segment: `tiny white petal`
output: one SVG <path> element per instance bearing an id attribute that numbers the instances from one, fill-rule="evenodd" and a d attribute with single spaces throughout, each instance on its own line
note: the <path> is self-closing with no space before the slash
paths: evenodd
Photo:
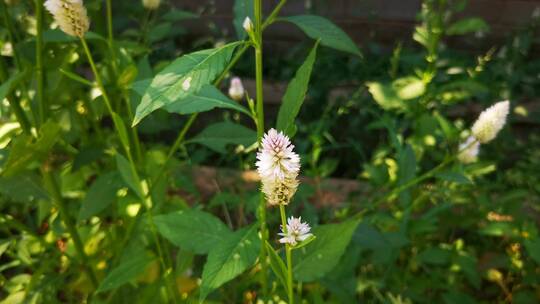
<path id="1" fill-rule="evenodd" d="M 304 241 L 312 236 L 310 232 L 311 229 L 308 223 L 301 222 L 301 217 L 295 218 L 291 216 L 287 221 L 286 228 L 286 233 L 284 227 L 281 226 L 282 232 L 277 234 L 284 237 L 279 240 L 280 243 L 285 243 L 294 246 L 300 242 Z"/>
<path id="2" fill-rule="evenodd" d="M 248 17 L 246 17 L 243 22 L 243 27 L 246 32 L 248 32 L 248 33 L 253 31 L 253 27 L 254 27 L 252 22 L 250 18 Z"/>
<path id="3" fill-rule="evenodd" d="M 459 146 L 459 151 L 458 158 L 462 163 L 466 164 L 476 162 L 478 157 L 480 146 L 480 144 L 478 140 L 473 136 L 469 136 L 466 141 L 462 142 Z"/>

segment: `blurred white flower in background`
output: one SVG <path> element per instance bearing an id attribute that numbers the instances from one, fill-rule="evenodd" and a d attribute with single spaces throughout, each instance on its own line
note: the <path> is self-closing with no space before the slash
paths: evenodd
<path id="1" fill-rule="evenodd" d="M 85 33 L 89 30 L 90 23 L 88 17 L 86 8 L 85 8 L 82 0 L 47 0 L 44 4 L 45 8 L 53 15 L 55 21 L 63 32 L 71 36 L 79 37 L 83 37 Z"/>
<path id="2" fill-rule="evenodd" d="M 158 8 L 159 8 L 161 1 L 159 0 L 142 0 L 142 3 L 145 8 L 149 10 L 154 10 Z"/>
<path id="3" fill-rule="evenodd" d="M 274 205 L 287 205 L 297 189 L 298 185 L 297 177 L 300 169 L 300 156 L 293 151 L 294 147 L 291 143 L 288 137 L 281 132 L 278 133 L 275 129 L 271 129 L 263 138 L 258 152 L 256 165 L 262 184 L 262 190 L 269 204 Z"/>
<path id="4" fill-rule="evenodd" d="M 506 122 L 509 111 L 510 105 L 509 101 L 502 101 L 493 105 L 487 109 L 482 112 L 479 117 L 474 124 L 472 128 L 472 132 L 475 138 L 481 143 L 486 143 L 494 139 L 498 133 L 504 126 Z"/>
<path id="5" fill-rule="evenodd" d="M 236 101 L 241 101 L 245 93 L 245 92 L 241 79 L 238 77 L 233 77 L 231 80 L 229 89 L 228 93 L 231 98 Z"/>
<path id="6" fill-rule="evenodd" d="M 480 144 L 478 140 L 473 136 L 469 136 L 466 140 L 459 145 L 459 151 L 458 158 L 462 163 L 466 164 L 476 162 L 478 157 L 480 146 Z"/>
<path id="7" fill-rule="evenodd" d="M 295 218 L 291 216 L 288 220 L 286 227 L 281 227 L 282 233 L 278 234 L 283 237 L 279 241 L 280 243 L 289 244 L 294 246 L 300 242 L 304 241 L 312 236 L 310 232 L 311 229 L 308 223 L 301 222 L 301 217 Z"/>

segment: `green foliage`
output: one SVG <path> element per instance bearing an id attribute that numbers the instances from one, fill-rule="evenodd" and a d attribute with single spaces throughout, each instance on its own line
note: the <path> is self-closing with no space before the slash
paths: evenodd
<path id="1" fill-rule="evenodd" d="M 261 244 L 257 234 L 257 226 L 253 226 L 245 228 L 225 237 L 212 248 L 209 254 L 203 270 L 200 297 L 200 301 L 203 301 L 208 295 L 212 291 L 238 276 L 248 268 L 253 265 L 259 253 Z"/>
<path id="2" fill-rule="evenodd" d="M 198 254 L 208 254 L 212 248 L 222 240 L 229 237 L 232 233 L 218 218 L 206 212 L 194 210 L 184 210 L 168 214 L 156 216 L 154 220 L 159 232 L 177 246 L 183 249 L 189 250 Z"/>
<path id="3" fill-rule="evenodd" d="M 311 74 L 316 57 L 316 53 L 319 42 L 317 41 L 315 45 L 302 65 L 297 71 L 294 78 L 290 82 L 285 93 L 278 115 L 276 125 L 277 129 L 282 131 L 292 137 L 296 131 L 295 119 L 299 112 L 306 95 Z"/>
<path id="4" fill-rule="evenodd" d="M 137 124 L 146 116 L 154 111 L 184 98 L 191 94 L 196 93 L 205 85 L 210 84 L 220 72 L 224 69 L 231 57 L 235 49 L 242 42 L 233 42 L 222 47 L 204 50 L 185 55 L 174 61 L 155 76 L 147 88 L 140 103 L 137 107 L 133 125 Z"/>
<path id="5" fill-rule="evenodd" d="M 190 140 L 192 142 L 204 145 L 220 153 L 226 153 L 226 146 L 231 144 L 240 145 L 247 147 L 256 142 L 256 132 L 241 125 L 229 122 L 222 122 L 210 125 L 197 135 Z"/>
<path id="6" fill-rule="evenodd" d="M 338 27 L 326 18 L 313 15 L 300 15 L 298 16 L 293 16 L 282 18 L 284 20 L 293 23 L 299 27 L 310 37 L 320 41 L 322 45 L 360 56 L 361 52 L 353 41 Z"/>

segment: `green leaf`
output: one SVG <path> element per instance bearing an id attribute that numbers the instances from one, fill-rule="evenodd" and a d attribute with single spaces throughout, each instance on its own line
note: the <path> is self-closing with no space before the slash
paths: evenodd
<path id="1" fill-rule="evenodd" d="M 393 87 L 395 88 L 396 94 L 400 99 L 407 100 L 417 98 L 421 96 L 425 93 L 426 88 L 425 84 L 422 80 L 417 77 L 412 76 L 410 77 L 406 77 L 400 78 L 396 80 L 392 83 Z"/>
<path id="2" fill-rule="evenodd" d="M 277 129 L 282 131 L 291 136 L 293 136 L 294 125 L 295 119 L 299 112 L 306 95 L 311 74 L 316 57 L 316 53 L 319 41 L 317 41 L 305 61 L 297 71 L 294 78 L 290 82 L 284 95 L 282 104 L 280 107 L 277 119 Z"/>
<path id="3" fill-rule="evenodd" d="M 226 153 L 226 146 L 230 144 L 249 146 L 256 142 L 256 132 L 241 125 L 228 122 L 221 122 L 209 126 L 191 140 L 189 141 L 192 142 L 199 143 L 204 145 L 219 153 Z"/>
<path id="4" fill-rule="evenodd" d="M 39 177 L 35 175 L 30 173 L 21 174 L 10 177 L 0 177 L 0 194 L 4 195 L 14 201 L 24 203 L 29 203 L 39 199 L 43 199 L 45 200 L 49 198 L 47 191 L 40 185 Z"/>
<path id="5" fill-rule="evenodd" d="M 284 287 L 287 291 L 287 279 L 286 281 L 287 273 L 287 269 L 285 264 L 282 259 L 270 244 L 266 241 L 265 243 L 268 254 L 271 269 Z"/>
<path id="6" fill-rule="evenodd" d="M 361 52 L 356 45 L 347 34 L 329 20 L 320 16 L 310 15 L 301 15 L 297 16 L 290 16 L 282 19 L 295 24 L 299 27 L 310 37 L 314 39 L 320 39 L 322 45 L 350 53 L 356 55 L 361 56 Z"/>
<path id="7" fill-rule="evenodd" d="M 210 292 L 218 288 L 228 281 L 232 280 L 254 264 L 259 254 L 261 244 L 258 235 L 257 225 L 252 226 L 235 232 L 218 243 L 210 252 L 206 263 L 203 269 L 202 280 L 200 292 L 200 301 L 202 302 Z"/>
<path id="8" fill-rule="evenodd" d="M 473 17 L 469 18 L 462 19 L 450 25 L 447 30 L 447 34 L 452 35 L 461 35 L 473 32 L 484 31 L 489 31 L 489 26 L 484 20 L 480 18 Z"/>
<path id="9" fill-rule="evenodd" d="M 43 32 L 43 41 L 47 43 L 59 43 L 74 42 L 78 42 L 79 38 L 68 35 L 59 29 L 54 29 L 52 30 L 47 30 Z M 99 40 L 105 43 L 107 40 L 99 34 L 90 31 L 86 33 L 84 38 L 87 40 Z"/>
<path id="10" fill-rule="evenodd" d="M 537 239 L 525 242 L 525 247 L 527 250 L 527 252 L 532 259 L 539 265 L 540 265 L 540 239 L 537 238 Z"/>
<path id="11" fill-rule="evenodd" d="M 46 157 L 54 145 L 59 136 L 60 130 L 60 126 L 52 121 L 47 121 L 40 129 L 39 136 L 35 142 L 31 136 L 26 135 L 22 135 L 15 139 L 10 150 L 10 153 L 1 174 L 6 177 L 12 176 L 27 168 L 30 163 L 37 160 L 41 160 Z"/>
<path id="12" fill-rule="evenodd" d="M 440 173 L 436 174 L 436 177 L 442 180 L 452 182 L 459 184 L 473 184 L 473 182 L 465 175 L 461 172 L 451 171 L 445 171 Z"/>
<path id="13" fill-rule="evenodd" d="M 184 210 L 154 217 L 154 221 L 160 233 L 175 245 L 179 246 L 182 250 L 186 249 L 198 254 L 206 254 L 217 244 L 223 239 L 229 237 L 232 233 L 226 225 L 216 217 L 209 213 L 192 209 L 190 210 Z"/>
<path id="14" fill-rule="evenodd" d="M 406 109 L 406 105 L 403 101 L 397 94 L 391 84 L 379 82 L 369 82 L 365 84 L 368 86 L 368 89 L 375 101 L 385 110 L 397 109 L 401 110 Z"/>
<path id="15" fill-rule="evenodd" d="M 234 7 L 233 6 L 234 19 L 233 23 L 237 34 L 238 39 L 244 39 L 247 34 L 243 27 L 243 23 L 246 17 L 249 17 L 252 21 L 255 20 L 254 15 L 254 7 L 253 5 L 254 1 L 250 0 L 235 0 Z"/>
<path id="16" fill-rule="evenodd" d="M 210 84 L 220 72 L 221 73 L 229 61 L 236 47 L 244 42 L 234 42 L 218 48 L 204 50 L 185 55 L 176 60 L 155 76 L 143 96 L 140 104 L 138 105 L 133 123 L 135 125 L 152 112 L 199 91 L 203 85 Z"/>
<path id="17" fill-rule="evenodd" d="M 444 265 L 448 263 L 449 263 L 451 255 L 450 251 L 439 248 L 428 248 L 428 249 L 422 252 L 418 255 L 419 260 L 423 263 L 427 264 L 440 265 Z"/>
<path id="18" fill-rule="evenodd" d="M 141 186 L 137 184 L 137 179 L 132 170 L 129 162 L 123 155 L 116 153 L 116 161 L 118 170 L 121 176 L 124 181 L 135 194 L 144 202 L 145 200 L 145 195 L 141 191 Z"/>
<path id="19" fill-rule="evenodd" d="M 171 9 L 173 10 L 168 11 L 162 18 L 167 21 L 175 22 L 190 19 L 194 19 L 198 17 L 198 15 L 191 12 L 175 9 Z"/>
<path id="20" fill-rule="evenodd" d="M 13 90 L 26 76 L 28 73 L 27 69 L 26 71 L 16 73 L 0 85 L 0 101 L 4 100 Z"/>
<path id="21" fill-rule="evenodd" d="M 334 268 L 347 247 L 356 228 L 360 221 L 347 221 L 339 224 L 329 224 L 316 227 L 312 232 L 317 238 L 308 245 L 298 250 L 293 251 L 293 269 L 295 279 L 302 282 L 307 282 L 314 281 L 322 277 Z"/>
<path id="22" fill-rule="evenodd" d="M 251 116 L 250 112 L 238 103 L 230 99 L 214 86 L 210 85 L 204 85 L 199 91 L 173 103 L 166 106 L 165 108 L 168 112 L 182 114 L 188 114 L 202 112 L 211 110 L 215 108 L 222 108 L 235 110 L 243 113 L 249 116 Z"/>
<path id="23" fill-rule="evenodd" d="M 78 216 L 78 221 L 85 220 L 97 214 L 106 208 L 116 200 L 117 196 L 116 197 L 117 192 L 124 184 L 120 175 L 116 170 L 112 172 L 106 173 L 100 176 L 93 182 L 81 204 Z"/>
<path id="24" fill-rule="evenodd" d="M 146 270 L 146 266 L 151 263 L 154 259 L 146 254 L 136 254 L 131 258 L 127 260 L 122 262 L 119 266 L 111 271 L 103 280 L 100 285 L 96 292 L 102 292 L 117 288 L 125 284 L 134 279 L 141 274 Z"/>
<path id="25" fill-rule="evenodd" d="M 121 142 L 124 147 L 130 147 L 129 139 L 127 130 L 125 125 L 122 119 L 119 115 L 114 112 L 112 112 L 113 123 L 114 123 L 117 128 L 118 134 L 119 137 Z"/>
<path id="26" fill-rule="evenodd" d="M 410 180 L 415 177 L 416 171 L 416 159 L 414 151 L 410 145 L 406 145 L 405 149 L 402 149 L 399 154 L 398 165 L 399 166 L 398 173 L 398 182 L 400 185 L 404 184 Z"/>

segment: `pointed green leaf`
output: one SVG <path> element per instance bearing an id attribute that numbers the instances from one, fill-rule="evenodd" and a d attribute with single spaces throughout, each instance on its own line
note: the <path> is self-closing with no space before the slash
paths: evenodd
<path id="1" fill-rule="evenodd" d="M 106 173 L 100 176 L 93 182 L 81 204 L 81 208 L 79 211 L 78 220 L 80 221 L 85 220 L 97 214 L 106 208 L 116 200 L 117 196 L 116 197 L 117 192 L 124 184 L 120 175 L 116 170 L 112 172 Z"/>
<path id="2" fill-rule="evenodd" d="M 141 191 L 141 187 L 137 184 L 137 180 L 131 168 L 129 161 L 125 157 L 120 154 L 116 154 L 116 161 L 118 170 L 121 176 L 124 181 L 135 194 L 143 201 L 145 201 L 145 195 Z"/>
<path id="3" fill-rule="evenodd" d="M 192 139 L 189 141 L 202 144 L 220 153 L 226 153 L 226 146 L 230 144 L 249 146 L 256 142 L 256 132 L 241 125 L 228 122 L 222 122 L 220 123 L 212 124 Z"/>
<path id="4" fill-rule="evenodd" d="M 12 91 L 18 84 L 21 81 L 25 78 L 27 74 L 28 74 L 26 69 L 25 71 L 21 72 L 15 74 L 5 81 L 0 85 L 0 101 L 3 101 L 7 95 L 9 95 Z"/>
<path id="5" fill-rule="evenodd" d="M 277 129 L 282 131 L 291 136 L 293 136 L 294 124 L 295 119 L 299 112 L 306 95 L 311 74 L 316 57 L 316 53 L 319 42 L 318 40 L 315 45 L 302 65 L 297 71 L 294 77 L 289 84 L 285 93 L 282 104 L 280 107 L 277 119 Z"/>
<path id="6" fill-rule="evenodd" d="M 254 264 L 259 254 L 261 243 L 258 234 L 257 225 L 252 226 L 235 232 L 218 243 L 210 252 L 203 270 L 200 292 L 200 301 L 202 302 L 208 295 L 212 291 L 218 288 L 227 282 L 233 279 L 239 275 Z"/>
<path id="7" fill-rule="evenodd" d="M 27 173 L 21 174 L 10 177 L 0 177 L 0 194 L 4 195 L 14 201 L 22 203 L 29 203 L 39 199 L 48 199 L 49 197 L 47 191 L 41 186 L 39 177 L 29 172 Z"/>
<path id="8" fill-rule="evenodd" d="M 188 114 L 207 111 L 217 108 L 222 108 L 236 110 L 250 116 L 250 112 L 238 103 L 230 99 L 214 86 L 210 85 L 204 85 L 199 91 L 173 103 L 164 107 L 168 112 L 182 114 Z"/>
<path id="9" fill-rule="evenodd" d="M 154 77 L 137 108 L 133 124 L 135 125 L 152 112 L 199 91 L 203 85 L 210 84 L 225 67 L 229 61 L 236 47 L 244 42 L 234 42 L 218 48 L 204 50 L 185 55 L 176 60 Z"/>
<path id="10" fill-rule="evenodd" d="M 233 234 L 226 225 L 216 217 L 209 213 L 192 209 L 156 216 L 154 217 L 154 221 L 160 233 L 166 238 L 174 244 L 184 249 L 192 251 L 198 254 L 206 254 L 217 244 L 223 239 L 228 237 Z"/>
<path id="11" fill-rule="evenodd" d="M 97 291 L 98 293 L 114 289 L 123 285 L 129 282 L 134 279 L 141 274 L 146 270 L 146 266 L 152 262 L 153 258 L 145 254 L 138 254 L 127 260 L 122 262 L 119 266 L 111 271 L 105 278 L 101 283 Z"/>
<path id="12" fill-rule="evenodd" d="M 308 245 L 300 249 L 293 251 L 293 269 L 295 279 L 302 282 L 308 282 L 316 280 L 322 277 L 336 266 L 340 258 L 346 249 L 359 222 L 357 221 L 347 221 L 339 224 L 329 224 L 316 227 L 312 232 L 317 238 Z"/>
<path id="13" fill-rule="evenodd" d="M 285 264 L 282 259 L 270 244 L 266 241 L 265 243 L 267 250 L 270 262 L 270 265 L 272 270 L 276 276 L 285 288 L 286 291 L 287 289 L 287 279 L 286 281 L 287 273 L 287 269 Z"/>
<path id="14" fill-rule="evenodd" d="M 301 15 L 297 16 L 290 16 L 282 19 L 293 23 L 299 27 L 310 37 L 314 39 L 320 39 L 322 45 L 350 53 L 356 55 L 361 56 L 361 52 L 356 45 L 346 33 L 329 20 L 320 16 L 310 15 Z"/>

